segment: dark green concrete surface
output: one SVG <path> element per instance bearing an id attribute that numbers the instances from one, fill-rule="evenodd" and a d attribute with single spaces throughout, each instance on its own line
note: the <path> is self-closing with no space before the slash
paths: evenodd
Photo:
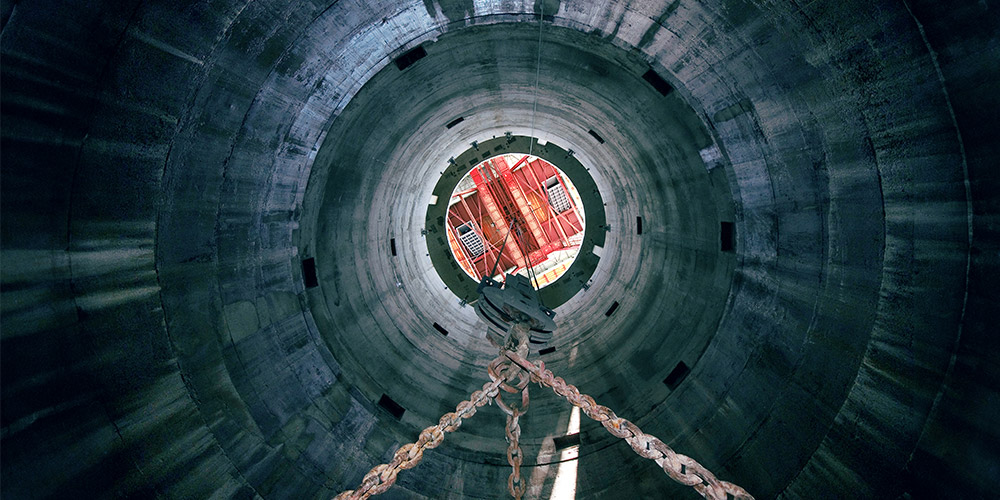
<path id="1" fill-rule="evenodd" d="M 996 327 L 1000 213 L 1000 29 L 995 0 L 909 0 L 780 2 L 759 0 L 487 1 L 102 1 L 0 2 L 0 497 L 26 498 L 331 498 L 483 384 L 491 351 L 475 315 L 437 275 L 422 234 L 432 193 L 450 157 L 506 133 L 542 138 L 574 152 L 601 194 L 608 231 L 588 287 L 557 307 L 559 330 L 545 364 L 618 413 L 761 498 L 993 498 L 1000 474 L 1000 340 Z M 501 412 L 489 405 L 410 471 L 383 498 L 503 498 L 507 474 Z M 592 422 L 582 422 L 576 498 L 693 498 L 697 496 Z M 570 409 L 549 392 L 533 388 L 531 409 L 522 421 L 529 498 L 548 498 L 557 470 L 553 438 L 565 433 Z M 719 222 L 735 223 L 735 251 L 720 252 Z M 314 257 L 320 286 L 304 288 L 302 261 Z M 418 46 L 428 54 L 401 71 L 393 60 Z M 663 383 L 680 361 L 691 369 L 675 388 Z M 399 420 L 377 404 L 384 393 L 405 409 Z M 642 76 L 651 70 L 673 89 L 664 95 Z M 635 216 L 643 216 L 643 235 L 633 232 Z"/>

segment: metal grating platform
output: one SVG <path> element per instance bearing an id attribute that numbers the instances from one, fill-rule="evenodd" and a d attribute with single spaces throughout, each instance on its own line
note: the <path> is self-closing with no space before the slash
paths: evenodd
<path id="1" fill-rule="evenodd" d="M 477 257 L 483 254 L 485 250 L 481 236 L 475 231 L 471 221 L 458 227 L 459 238 L 462 242 L 469 253 L 470 257 Z"/>
<path id="2" fill-rule="evenodd" d="M 549 203 L 557 214 L 564 212 L 570 209 L 571 207 L 566 191 L 562 185 L 555 176 L 554 176 L 546 180 L 546 190 Z"/>

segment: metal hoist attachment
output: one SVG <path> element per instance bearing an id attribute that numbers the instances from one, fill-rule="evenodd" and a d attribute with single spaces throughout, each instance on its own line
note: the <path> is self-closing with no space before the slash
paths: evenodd
<path id="1" fill-rule="evenodd" d="M 510 334 L 515 324 L 525 325 L 527 329 L 529 347 L 533 352 L 544 348 L 552 338 L 556 326 L 554 319 L 556 313 L 542 304 L 529 279 L 522 275 L 508 274 L 503 284 L 484 276 L 477 289 L 480 297 L 476 304 L 476 313 L 487 325 L 487 338 L 497 347 L 503 347 L 510 342 Z"/>

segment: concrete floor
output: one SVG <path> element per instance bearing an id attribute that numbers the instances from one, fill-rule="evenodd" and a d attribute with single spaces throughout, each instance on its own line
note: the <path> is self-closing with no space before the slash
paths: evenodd
<path id="1" fill-rule="evenodd" d="M 1 5 L 2 147 L 0 344 L 2 497 L 328 498 L 357 484 L 366 471 L 481 386 L 493 351 L 483 337 L 484 325 L 445 283 L 428 254 L 430 197 L 451 159 L 504 133 L 546 140 L 586 168 L 604 208 L 605 226 L 586 286 L 559 305 L 554 352 L 540 356 L 558 375 L 758 498 L 991 498 L 1000 481 L 1000 339 L 996 334 L 998 261 L 1000 17 L 995 1 L 768 2 L 755 0 L 297 2 L 218 0 L 211 2 L 124 2 L 6 3 Z M 508 472 L 500 411 L 486 406 L 383 496 L 390 498 L 503 498 Z M 592 422 L 583 419 L 576 498 L 692 498 L 697 496 Z M 530 498 L 549 498 L 558 468 L 552 439 L 566 433 L 570 406 L 537 386 L 522 425 Z M 720 223 L 735 223 L 734 249 L 720 249 Z M 398 419 L 378 403 L 384 394 L 406 410 Z M 315 261 L 318 285 L 308 287 L 302 261 Z M 665 383 L 680 362 L 691 368 L 685 378 Z M 426 56 L 400 58 L 419 46 Z"/>

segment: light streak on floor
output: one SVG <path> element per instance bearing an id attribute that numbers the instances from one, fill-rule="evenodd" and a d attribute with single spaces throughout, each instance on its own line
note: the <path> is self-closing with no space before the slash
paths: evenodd
<path id="1" fill-rule="evenodd" d="M 554 485 L 550 496 L 550 500 L 575 500 L 576 485 L 579 449 L 579 445 L 575 445 L 562 450 L 560 457 L 561 462 L 558 467 Z M 567 435 L 578 433 L 580 428 L 580 411 L 579 407 L 573 406 L 567 430 Z"/>

